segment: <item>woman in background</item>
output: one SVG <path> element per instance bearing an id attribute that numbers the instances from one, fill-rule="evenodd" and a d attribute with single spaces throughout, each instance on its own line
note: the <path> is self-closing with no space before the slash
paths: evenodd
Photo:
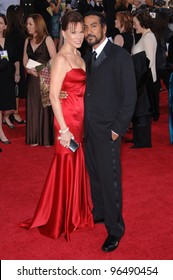
<path id="1" fill-rule="evenodd" d="M 9 41 L 13 44 L 15 43 L 17 49 L 20 65 L 20 71 L 19 76 L 20 74 L 20 80 L 18 84 L 18 91 L 16 94 L 16 109 L 14 113 L 9 117 L 11 117 L 11 121 L 14 121 L 20 124 L 26 123 L 25 122 L 19 114 L 19 98 L 25 97 L 25 89 L 26 91 L 25 84 L 25 70 L 23 64 L 23 56 L 24 44 L 26 36 L 24 27 L 23 18 L 23 10 L 21 6 L 14 5 L 10 5 L 7 10 L 7 36 Z"/>
<path id="2" fill-rule="evenodd" d="M 27 31 L 29 36 L 25 41 L 23 62 L 27 72 L 27 91 L 26 114 L 26 143 L 35 146 L 39 145 L 48 146 L 53 145 L 54 141 L 53 126 L 53 114 L 51 106 L 43 108 L 41 99 L 40 86 L 40 81 L 37 72 L 35 68 L 27 69 L 27 65 L 29 58 L 43 64 L 47 62 L 55 56 L 56 52 L 55 46 L 53 40 L 48 34 L 46 24 L 42 16 L 38 14 L 32 14 L 27 17 L 26 23 Z"/>
<path id="3" fill-rule="evenodd" d="M 170 75 L 172 71 L 168 67 L 168 47 L 169 43 L 173 37 L 173 31 L 169 29 L 168 25 L 169 21 L 169 17 L 167 13 L 163 12 L 158 12 L 160 13 L 156 13 L 156 16 L 153 21 L 153 26 L 152 30 L 156 37 L 157 42 L 156 61 L 156 66 L 157 80 L 155 84 L 155 94 L 153 97 L 153 108 L 152 117 L 154 121 L 158 121 L 160 114 L 160 107 L 159 109 L 160 98 L 161 80 L 163 81 L 165 86 L 168 91 L 169 89 L 169 81 Z"/>
<path id="4" fill-rule="evenodd" d="M 121 11 L 116 13 L 115 26 L 118 30 L 119 30 L 120 34 L 117 34 L 114 38 L 114 44 L 118 45 L 124 48 L 131 54 L 131 52 L 133 44 L 133 36 L 132 32 L 133 24 L 133 18 L 132 14 L 128 11 Z"/>
<path id="5" fill-rule="evenodd" d="M 60 37 L 61 21 L 61 15 L 62 9 L 61 4 L 62 0 L 48 0 L 49 3 L 52 11 L 51 24 L 51 29 L 50 33 L 53 39 L 55 44 L 56 50 L 58 50 L 58 46 Z"/>
<path id="6" fill-rule="evenodd" d="M 152 146 L 151 135 L 151 104 L 149 99 L 150 93 L 154 92 L 154 83 L 156 80 L 156 52 L 157 44 L 155 36 L 150 28 L 152 25 L 152 19 L 149 13 L 150 12 L 137 10 L 133 15 L 133 25 L 137 33 L 142 35 L 140 39 L 133 47 L 132 51 L 135 69 L 137 82 L 137 87 L 138 97 L 134 115 L 133 120 L 133 139 L 134 145 L 132 148 L 148 148 Z"/>
<path id="7" fill-rule="evenodd" d="M 5 35 L 6 30 L 7 26 L 7 21 L 5 15 L 0 14 L 0 84 L 1 88 L 0 97 L 0 141 L 5 144 L 9 144 L 11 143 L 7 138 L 3 130 L 2 123 L 2 112 L 4 112 L 3 119 L 3 123 L 7 125 L 10 129 L 14 129 L 14 125 L 10 122 L 9 116 L 13 113 L 16 108 L 15 91 L 15 83 L 18 83 L 20 79 L 19 72 L 19 60 L 17 54 L 15 43 L 15 42 L 11 43 Z"/>

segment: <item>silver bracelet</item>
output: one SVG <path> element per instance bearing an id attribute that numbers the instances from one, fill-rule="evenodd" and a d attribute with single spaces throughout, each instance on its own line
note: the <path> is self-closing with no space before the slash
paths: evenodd
<path id="1" fill-rule="evenodd" d="M 69 132 L 69 130 L 68 126 L 65 130 L 61 130 L 60 128 L 59 133 L 63 134 L 67 132 L 68 130 Z"/>

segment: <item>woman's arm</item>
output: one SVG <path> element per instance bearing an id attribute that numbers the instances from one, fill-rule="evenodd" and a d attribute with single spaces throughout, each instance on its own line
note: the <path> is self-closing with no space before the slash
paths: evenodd
<path id="1" fill-rule="evenodd" d="M 29 58 L 28 57 L 26 49 L 27 51 L 28 40 L 29 42 L 28 37 L 25 41 L 24 47 L 23 60 L 23 64 L 28 74 L 30 74 L 36 77 L 38 76 L 38 74 L 35 68 L 29 69 L 26 68 L 26 66 L 28 62 Z"/>
<path id="2" fill-rule="evenodd" d="M 55 7 L 54 12 L 57 13 L 58 13 L 59 9 L 60 9 L 62 0 L 56 0 L 57 5 Z"/>
<path id="3" fill-rule="evenodd" d="M 17 84 L 20 80 L 20 65 L 19 61 L 17 61 L 14 63 L 15 69 L 15 76 L 14 79 L 15 77 L 15 81 Z"/>
<path id="4" fill-rule="evenodd" d="M 156 54 L 157 42 L 154 35 L 155 34 L 149 33 L 145 35 L 143 42 L 143 47 L 145 51 L 146 55 L 150 62 L 150 64 L 149 66 L 151 69 L 153 80 L 155 83 L 156 79 Z"/>
<path id="5" fill-rule="evenodd" d="M 49 36 L 47 36 L 46 39 L 46 44 L 51 60 L 56 54 L 56 50 L 55 45 L 51 37 Z"/>
<path id="6" fill-rule="evenodd" d="M 124 43 L 124 41 L 123 37 L 119 34 L 115 36 L 114 40 L 114 44 L 119 45 L 121 47 L 123 47 Z"/>
<path id="7" fill-rule="evenodd" d="M 73 136 L 71 132 L 70 133 L 70 128 L 68 128 L 65 120 L 63 115 L 60 98 L 59 98 L 62 86 L 63 81 L 67 72 L 68 67 L 66 59 L 61 55 L 59 54 L 60 55 L 56 55 L 52 62 L 51 69 L 50 90 L 50 99 L 55 118 L 59 124 L 61 132 L 60 133 L 60 139 L 59 139 L 62 146 L 68 147 L 70 143 L 70 140 Z"/>

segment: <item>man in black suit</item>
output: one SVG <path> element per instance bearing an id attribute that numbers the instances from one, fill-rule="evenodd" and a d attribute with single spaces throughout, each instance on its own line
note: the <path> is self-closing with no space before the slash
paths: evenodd
<path id="1" fill-rule="evenodd" d="M 93 214 L 95 223 L 100 222 L 104 222 L 108 235 L 102 247 L 102 251 L 109 252 L 117 248 L 120 240 L 124 233 L 125 227 L 122 215 L 122 194 L 121 177 L 120 150 L 121 136 L 124 135 L 131 120 L 136 102 L 136 88 L 135 75 L 131 56 L 122 48 L 111 43 L 106 37 L 106 33 L 107 29 L 104 16 L 96 11 L 89 11 L 84 18 L 84 30 L 85 38 L 88 43 L 96 53 L 96 58 L 93 62 L 92 52 L 87 54 L 86 58 L 87 80 L 86 84 L 85 105 L 85 152 L 87 168 L 90 176 L 91 190 L 93 205 Z"/>

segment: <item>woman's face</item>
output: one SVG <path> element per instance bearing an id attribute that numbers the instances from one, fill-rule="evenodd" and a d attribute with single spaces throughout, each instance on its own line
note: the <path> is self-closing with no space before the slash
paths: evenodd
<path id="1" fill-rule="evenodd" d="M 5 23 L 3 18 L 1 16 L 0 19 L 0 34 L 4 34 L 3 33 L 5 30 L 7 26 Z"/>
<path id="2" fill-rule="evenodd" d="M 71 46 L 75 48 L 80 48 L 82 44 L 84 37 L 84 29 L 83 24 L 79 22 L 75 25 L 72 23 L 70 23 L 67 30 L 65 31 L 63 30 L 62 32 L 65 42 L 69 44 Z"/>
<path id="3" fill-rule="evenodd" d="M 30 16 L 27 20 L 27 21 L 26 25 L 28 34 L 33 35 L 36 33 L 36 30 L 34 21 Z"/>
<path id="4" fill-rule="evenodd" d="M 142 33 L 143 28 L 142 28 L 138 19 L 136 19 L 138 18 L 134 16 L 133 19 L 133 27 L 136 31 L 137 35 L 138 34 Z"/>
<path id="5" fill-rule="evenodd" d="M 119 17 L 117 16 L 115 20 L 115 27 L 120 30 L 122 26 L 121 25 Z"/>

